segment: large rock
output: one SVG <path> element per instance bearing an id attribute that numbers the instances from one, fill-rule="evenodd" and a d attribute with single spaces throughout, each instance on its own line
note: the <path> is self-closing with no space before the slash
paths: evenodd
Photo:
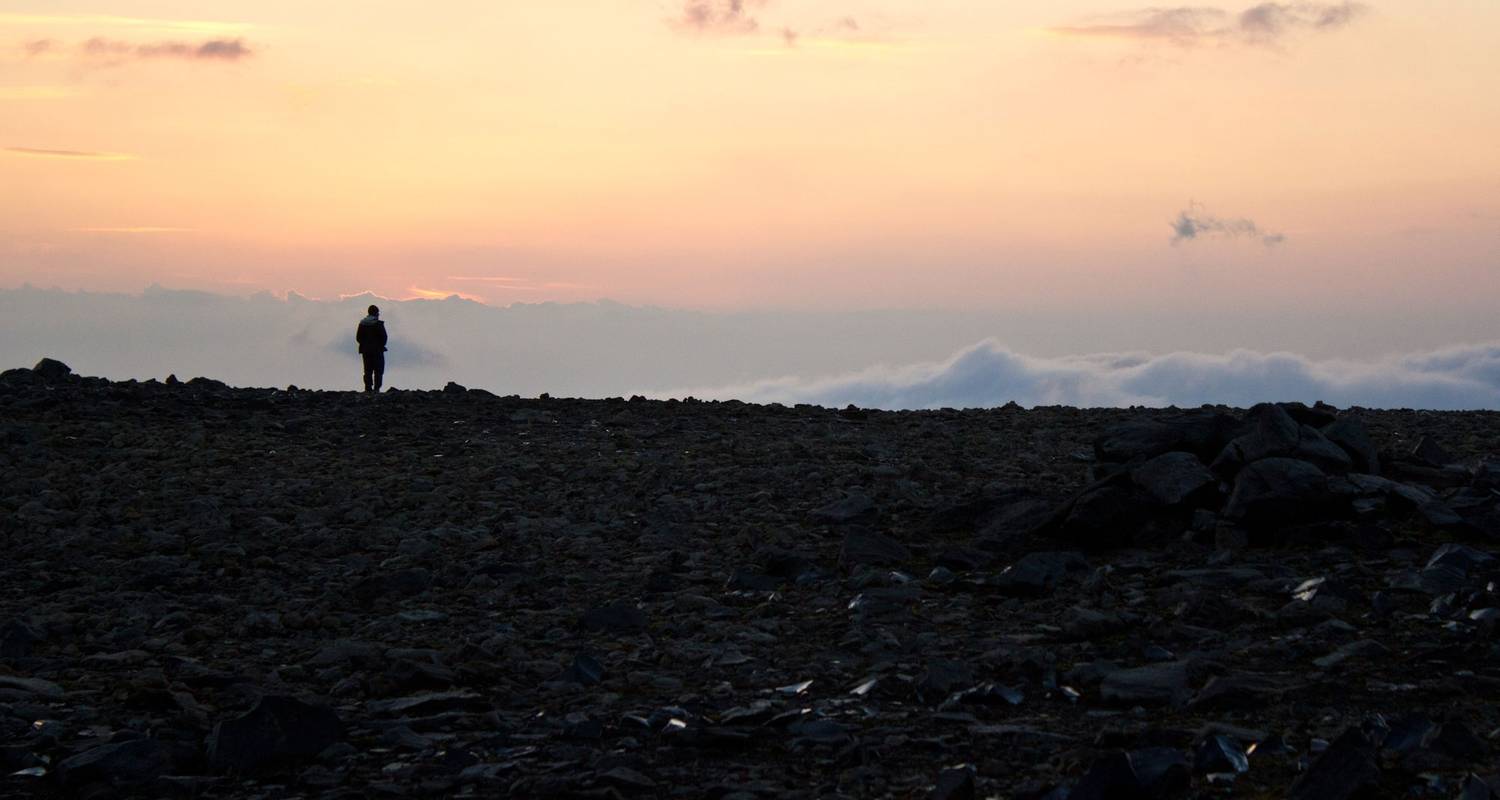
<path id="1" fill-rule="evenodd" d="M 1181 451 L 1174 451 L 1152 458 L 1131 471 L 1130 476 L 1133 483 L 1162 505 L 1194 505 L 1212 499 L 1217 493 L 1217 480 L 1211 471 L 1193 454 Z"/>
<path id="2" fill-rule="evenodd" d="M 1217 474 L 1231 476 L 1250 463 L 1267 458 L 1278 457 L 1296 458 L 1316 465 L 1325 471 L 1346 472 L 1352 467 L 1352 461 L 1348 453 L 1311 426 L 1298 424 L 1282 407 L 1274 404 L 1262 404 L 1252 408 L 1247 415 L 1250 431 L 1233 439 L 1217 456 L 1211 466 Z"/>
<path id="3" fill-rule="evenodd" d="M 342 740 L 344 735 L 343 725 L 334 711 L 287 696 L 268 695 L 260 698 L 245 715 L 220 722 L 214 728 L 208 742 L 208 759 L 215 767 L 249 771 L 276 763 L 310 758 Z"/>
<path id="4" fill-rule="evenodd" d="M 1362 422 L 1350 416 L 1342 416 L 1331 424 L 1321 429 L 1323 436 L 1344 450 L 1349 457 L 1354 471 L 1373 474 L 1378 474 L 1380 470 L 1379 453 Z"/>
<path id="5" fill-rule="evenodd" d="M 61 381 L 69 377 L 72 373 L 72 369 L 62 362 L 51 358 L 43 358 L 33 367 L 32 372 L 37 376 L 49 382 Z"/>
<path id="6" fill-rule="evenodd" d="M 1377 747 L 1370 737 L 1358 728 L 1351 727 L 1331 743 L 1305 774 L 1293 784 L 1288 795 L 1291 800 L 1346 800 L 1367 795 L 1378 787 L 1381 773 L 1377 758 Z"/>
<path id="7" fill-rule="evenodd" d="M 1190 412 L 1165 420 L 1146 420 L 1127 423 L 1112 429 L 1094 441 L 1095 454 L 1100 461 L 1120 463 L 1151 458 L 1168 452 L 1180 450 L 1193 453 L 1203 458 L 1211 458 L 1221 450 L 1238 423 L 1233 417 L 1218 412 L 1200 411 Z"/>
<path id="8" fill-rule="evenodd" d="M 1239 472 L 1224 512 L 1226 517 L 1251 525 L 1283 523 L 1319 517 L 1325 514 L 1330 501 L 1327 494 L 1328 478 L 1324 472 L 1308 462 L 1287 458 L 1269 458 L 1254 462 Z"/>
<path id="9" fill-rule="evenodd" d="M 1088 551 L 1128 545 L 1141 527 L 1160 506 L 1151 497 L 1128 481 L 1117 477 L 1099 482 L 1085 489 L 1068 504 L 1060 515 L 1057 525 L 1058 538 Z"/>
<path id="10" fill-rule="evenodd" d="M 1088 563 L 1081 553 L 1068 551 L 1044 551 L 1027 554 L 992 579 L 990 584 L 1002 594 L 1018 597 L 1036 597 L 1048 595 L 1068 576 L 1088 572 Z"/>
<path id="11" fill-rule="evenodd" d="M 105 784 L 118 788 L 132 787 L 150 782 L 165 773 L 170 764 L 169 754 L 165 746 L 153 739 L 139 739 L 98 746 L 64 759 L 56 766 L 56 776 L 61 786 L 73 796 L 83 787 L 94 784 Z"/>
<path id="12" fill-rule="evenodd" d="M 1169 662 L 1112 671 L 1105 675 L 1100 685 L 1100 696 L 1107 702 L 1135 705 L 1179 705 L 1185 702 L 1189 695 L 1189 668 L 1185 662 Z"/>
<path id="13" fill-rule="evenodd" d="M 840 551 L 840 563 L 846 567 L 861 565 L 888 566 L 899 566 L 911 560 L 913 554 L 906 546 L 889 536 L 866 528 L 856 528 L 849 531 L 845 538 Z"/>

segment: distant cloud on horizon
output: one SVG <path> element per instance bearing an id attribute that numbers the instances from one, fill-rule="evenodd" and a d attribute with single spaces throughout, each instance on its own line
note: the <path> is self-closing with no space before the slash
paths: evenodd
<path id="1" fill-rule="evenodd" d="M 1339 3 L 1298 2 L 1294 3 L 1261 2 L 1236 14 L 1219 8 L 1203 6 L 1153 7 L 1131 10 L 1096 18 L 1084 23 L 1051 27 L 1050 32 L 1070 37 L 1126 39 L 1148 43 L 1161 42 L 1184 47 L 1213 43 L 1237 43 L 1258 46 L 1276 46 L 1295 32 L 1328 32 L 1346 27 L 1371 10 L 1365 3 L 1347 1 Z"/>
<path id="2" fill-rule="evenodd" d="M 1259 239 L 1265 246 L 1270 247 L 1280 244 L 1286 240 L 1285 234 L 1264 231 L 1255 221 L 1245 218 L 1219 218 L 1207 213 L 1199 204 L 1194 203 L 1180 213 L 1171 224 L 1173 232 L 1170 242 L 1174 246 L 1204 237 L 1216 237 L 1229 238 L 1252 237 Z"/>
<path id="3" fill-rule="evenodd" d="M 819 379 L 781 379 L 683 392 L 706 399 L 736 399 L 752 402 L 808 403 L 832 407 L 848 405 L 888 409 L 987 408 L 1013 401 L 1023 406 L 1058 405 L 1089 407 L 1230 405 L 1244 407 L 1265 401 L 1325 401 L 1341 406 L 1446 410 L 1500 409 L 1500 342 L 1462 346 L 1372 360 L 1315 360 L 1294 354 L 1238 350 L 1223 354 L 1176 352 L 1160 355 L 1121 352 L 1041 359 L 1016 353 L 991 339 L 961 351 L 944 362 L 897 367 L 880 367 Z"/>

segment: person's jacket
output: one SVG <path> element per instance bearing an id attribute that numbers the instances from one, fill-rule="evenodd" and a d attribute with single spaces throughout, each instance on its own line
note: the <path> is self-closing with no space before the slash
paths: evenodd
<path id="1" fill-rule="evenodd" d="M 371 316 L 367 316 L 360 321 L 357 328 L 356 339 L 361 354 L 374 353 L 382 353 L 386 350 L 387 336 L 383 321 Z"/>

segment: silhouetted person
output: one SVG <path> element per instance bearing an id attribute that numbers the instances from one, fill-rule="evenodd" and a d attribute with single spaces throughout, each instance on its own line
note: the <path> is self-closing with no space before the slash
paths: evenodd
<path id="1" fill-rule="evenodd" d="M 384 367 L 384 354 L 386 350 L 387 336 L 383 321 L 379 320 L 379 308 L 371 304 L 367 310 L 369 315 L 361 320 L 357 328 L 356 339 L 363 362 L 363 374 L 364 388 L 366 392 L 379 392 L 382 384 Z"/>

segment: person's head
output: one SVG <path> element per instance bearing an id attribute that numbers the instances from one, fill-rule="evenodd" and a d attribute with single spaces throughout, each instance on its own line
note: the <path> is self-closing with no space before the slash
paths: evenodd
<path id="1" fill-rule="evenodd" d="M 379 310 L 378 306 L 372 304 L 368 307 L 367 312 L 370 316 L 375 317 L 379 317 Z"/>

